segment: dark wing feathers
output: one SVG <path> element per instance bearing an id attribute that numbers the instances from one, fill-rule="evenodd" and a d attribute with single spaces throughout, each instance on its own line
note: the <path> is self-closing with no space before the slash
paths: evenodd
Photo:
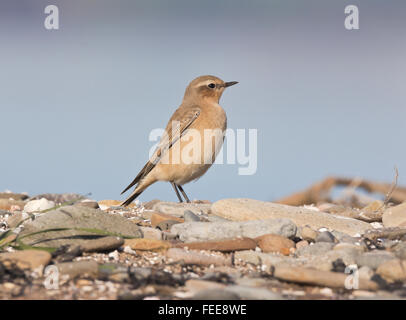
<path id="1" fill-rule="evenodd" d="M 201 111 L 198 106 L 186 107 L 181 107 L 176 110 L 169 121 L 164 134 L 161 139 L 157 148 L 149 161 L 145 165 L 132 182 L 123 190 L 121 194 L 122 194 L 139 182 L 152 170 L 166 152 L 171 148 L 174 143 L 182 137 L 185 132 L 199 116 Z M 177 125 L 174 128 L 173 125 Z"/>

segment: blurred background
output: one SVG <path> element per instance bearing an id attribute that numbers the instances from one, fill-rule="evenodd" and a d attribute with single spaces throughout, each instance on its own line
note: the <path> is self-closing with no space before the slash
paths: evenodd
<path id="1" fill-rule="evenodd" d="M 228 115 L 228 127 L 234 129 L 258 129 L 258 165 L 256 175 L 238 176 L 239 165 L 215 165 L 196 183 L 186 184 L 185 189 L 191 198 L 215 200 L 230 197 L 246 197 L 264 200 L 274 200 L 299 190 L 329 175 L 356 177 L 385 182 L 393 181 L 395 164 L 399 170 L 399 185 L 406 184 L 406 150 L 404 141 L 406 120 L 406 2 L 401 0 L 326 1 L 216 0 L 197 1 L 183 0 L 119 0 L 46 0 L 1 0 L 0 5 L 0 118 L 0 192 L 5 189 L 31 194 L 72 192 L 92 195 L 94 199 L 125 199 L 120 194 L 147 161 L 149 150 L 154 143 L 148 140 L 150 130 L 163 127 L 182 99 L 186 85 L 198 75 L 213 74 L 227 81 L 240 81 L 223 95 L 221 103 Z M 152 186 L 140 196 L 140 201 L 155 199 L 177 201 L 170 184 L 161 182 Z M 361 29 L 349 31 L 344 28 L 344 7 L 349 4 L 358 5 Z M 46 30 L 44 8 L 51 4 L 59 6 L 59 30 Z"/>

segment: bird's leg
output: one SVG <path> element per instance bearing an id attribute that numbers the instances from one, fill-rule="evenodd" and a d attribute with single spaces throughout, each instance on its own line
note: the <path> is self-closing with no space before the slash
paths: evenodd
<path id="1" fill-rule="evenodd" d="M 174 189 L 179 200 L 179 202 L 181 202 L 182 204 L 183 200 L 181 197 L 177 188 L 177 185 L 175 183 L 171 182 L 171 184 Z"/>
<path id="2" fill-rule="evenodd" d="M 183 195 L 187 203 L 190 203 L 191 202 L 183 189 L 184 188 L 180 185 L 177 185 L 177 186 Z"/>

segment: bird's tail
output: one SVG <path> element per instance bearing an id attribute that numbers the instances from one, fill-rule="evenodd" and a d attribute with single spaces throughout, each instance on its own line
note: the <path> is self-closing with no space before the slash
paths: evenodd
<path id="1" fill-rule="evenodd" d="M 126 200 L 121 203 L 121 206 L 127 206 L 139 196 L 145 189 L 156 181 L 156 180 L 153 176 L 149 175 L 148 176 L 143 178 L 139 183 L 131 194 Z"/>
<path id="2" fill-rule="evenodd" d="M 127 206 L 135 200 L 144 190 L 138 191 L 137 192 L 138 187 L 126 200 L 121 203 L 121 206 Z"/>

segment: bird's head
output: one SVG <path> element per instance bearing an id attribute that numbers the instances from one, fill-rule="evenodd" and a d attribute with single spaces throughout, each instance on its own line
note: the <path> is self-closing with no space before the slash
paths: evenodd
<path id="1" fill-rule="evenodd" d="M 201 76 L 193 80 L 187 87 L 185 92 L 184 101 L 190 99 L 196 102 L 203 100 L 208 100 L 209 102 L 213 102 L 218 103 L 220 99 L 222 94 L 226 88 L 238 83 L 239 82 L 234 81 L 230 82 L 225 82 L 219 78 L 211 75 L 207 75 L 205 76 Z"/>

